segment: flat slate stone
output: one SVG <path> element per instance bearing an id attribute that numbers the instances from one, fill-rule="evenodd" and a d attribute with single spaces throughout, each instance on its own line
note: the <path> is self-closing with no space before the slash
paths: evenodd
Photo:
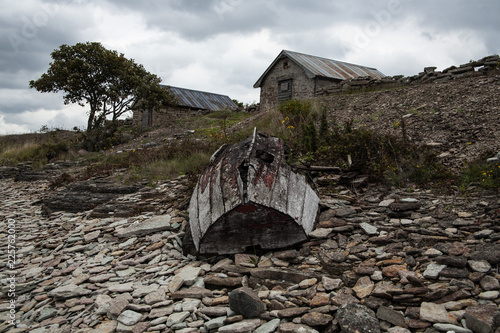
<path id="1" fill-rule="evenodd" d="M 170 229 L 170 225 L 171 215 L 162 215 L 160 216 L 156 216 L 137 224 L 134 224 L 128 227 L 119 229 L 116 230 L 116 235 L 121 238 L 135 236 L 139 236 L 158 232 L 163 231 Z"/>
<path id="2" fill-rule="evenodd" d="M 125 310 L 118 316 L 117 321 L 125 325 L 130 326 L 137 324 L 143 315 L 139 313 L 131 310 Z"/>
<path id="3" fill-rule="evenodd" d="M 56 299 L 66 299 L 76 297 L 85 296 L 91 294 L 91 290 L 89 290 L 83 287 L 75 285 L 70 284 L 64 286 L 58 287 L 52 290 L 48 293 L 48 295 L 55 298 Z"/>

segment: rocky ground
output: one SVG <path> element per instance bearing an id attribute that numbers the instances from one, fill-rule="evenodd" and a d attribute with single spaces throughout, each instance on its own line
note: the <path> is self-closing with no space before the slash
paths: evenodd
<path id="1" fill-rule="evenodd" d="M 113 193 L 94 205 L 83 205 L 88 199 L 61 194 L 69 188 L 62 188 L 54 198 L 60 201 L 66 197 L 75 204 L 65 212 L 58 210 L 47 201 L 48 180 L 14 182 L 12 178 L 0 179 L 1 274 L 0 332 L 10 332 L 301 332 L 500 332 L 500 273 L 500 199 L 497 193 L 480 193 L 464 196 L 439 194 L 421 189 L 392 189 L 369 186 L 355 192 L 341 186 L 329 191 L 320 187 L 322 211 L 318 223 L 308 242 L 288 249 L 205 258 L 195 256 L 183 250 L 189 195 L 189 179 L 183 177 L 157 186 L 124 190 L 102 179 L 71 186 L 95 193 Z"/>
<path id="2" fill-rule="evenodd" d="M 343 127 L 347 122 L 351 122 L 353 127 L 361 127 L 370 129 L 378 133 L 384 133 L 403 138 L 403 131 L 410 142 L 432 148 L 444 164 L 458 170 L 469 161 L 476 159 L 487 150 L 493 154 L 500 152 L 500 81 L 500 72 L 496 70 L 488 74 L 453 80 L 446 82 L 436 82 L 361 93 L 345 94 L 337 94 L 319 99 L 316 103 L 327 110 L 329 121 Z"/>

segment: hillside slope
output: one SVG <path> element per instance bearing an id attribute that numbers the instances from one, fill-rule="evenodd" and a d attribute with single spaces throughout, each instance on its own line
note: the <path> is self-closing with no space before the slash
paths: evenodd
<path id="1" fill-rule="evenodd" d="M 500 152 L 500 72 L 493 71 L 487 76 L 473 77 L 450 81 L 445 83 L 431 83 L 404 87 L 393 89 L 351 94 L 338 94 L 319 98 L 315 103 L 327 110 L 330 123 L 342 126 L 351 120 L 353 127 L 366 127 L 375 131 L 402 137 L 402 129 L 404 125 L 409 140 L 414 143 L 433 147 L 445 164 L 455 168 L 463 165 L 465 161 L 474 159 L 484 152 Z"/>

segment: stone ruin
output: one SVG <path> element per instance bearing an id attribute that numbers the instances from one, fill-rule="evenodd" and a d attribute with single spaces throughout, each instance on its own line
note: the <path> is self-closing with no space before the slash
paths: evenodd
<path id="1" fill-rule="evenodd" d="M 410 76 L 397 75 L 393 76 L 388 76 L 378 79 L 368 76 L 363 76 L 348 80 L 342 81 L 327 88 L 321 89 L 317 92 L 316 96 L 322 96 L 342 92 L 369 90 L 405 86 L 424 83 L 437 82 L 439 83 L 457 79 L 475 76 L 485 76 L 490 71 L 500 69 L 500 55 L 490 55 L 476 61 L 472 61 L 458 66 L 452 66 L 440 71 L 436 71 L 437 67 L 425 67 L 423 71 L 416 75 Z"/>

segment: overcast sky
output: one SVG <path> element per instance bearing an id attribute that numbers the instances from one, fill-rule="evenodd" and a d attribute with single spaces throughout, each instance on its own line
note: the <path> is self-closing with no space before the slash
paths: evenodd
<path id="1" fill-rule="evenodd" d="M 86 108 L 63 104 L 62 94 L 40 93 L 28 87 L 29 80 L 38 79 L 47 69 L 51 60 L 50 53 L 63 44 L 72 45 L 79 42 L 96 41 L 131 58 L 162 79 L 163 84 L 224 94 L 245 103 L 259 102 L 259 91 L 253 85 L 282 49 L 315 55 L 376 68 L 387 75 L 413 75 L 421 72 L 425 66 L 437 66 L 439 70 L 500 52 L 500 1 L 496 0 L 291 0 L 98 0 L 0 0 L 0 135 L 38 131 L 43 126 L 71 129 L 75 126 L 84 128 L 87 119 Z"/>

